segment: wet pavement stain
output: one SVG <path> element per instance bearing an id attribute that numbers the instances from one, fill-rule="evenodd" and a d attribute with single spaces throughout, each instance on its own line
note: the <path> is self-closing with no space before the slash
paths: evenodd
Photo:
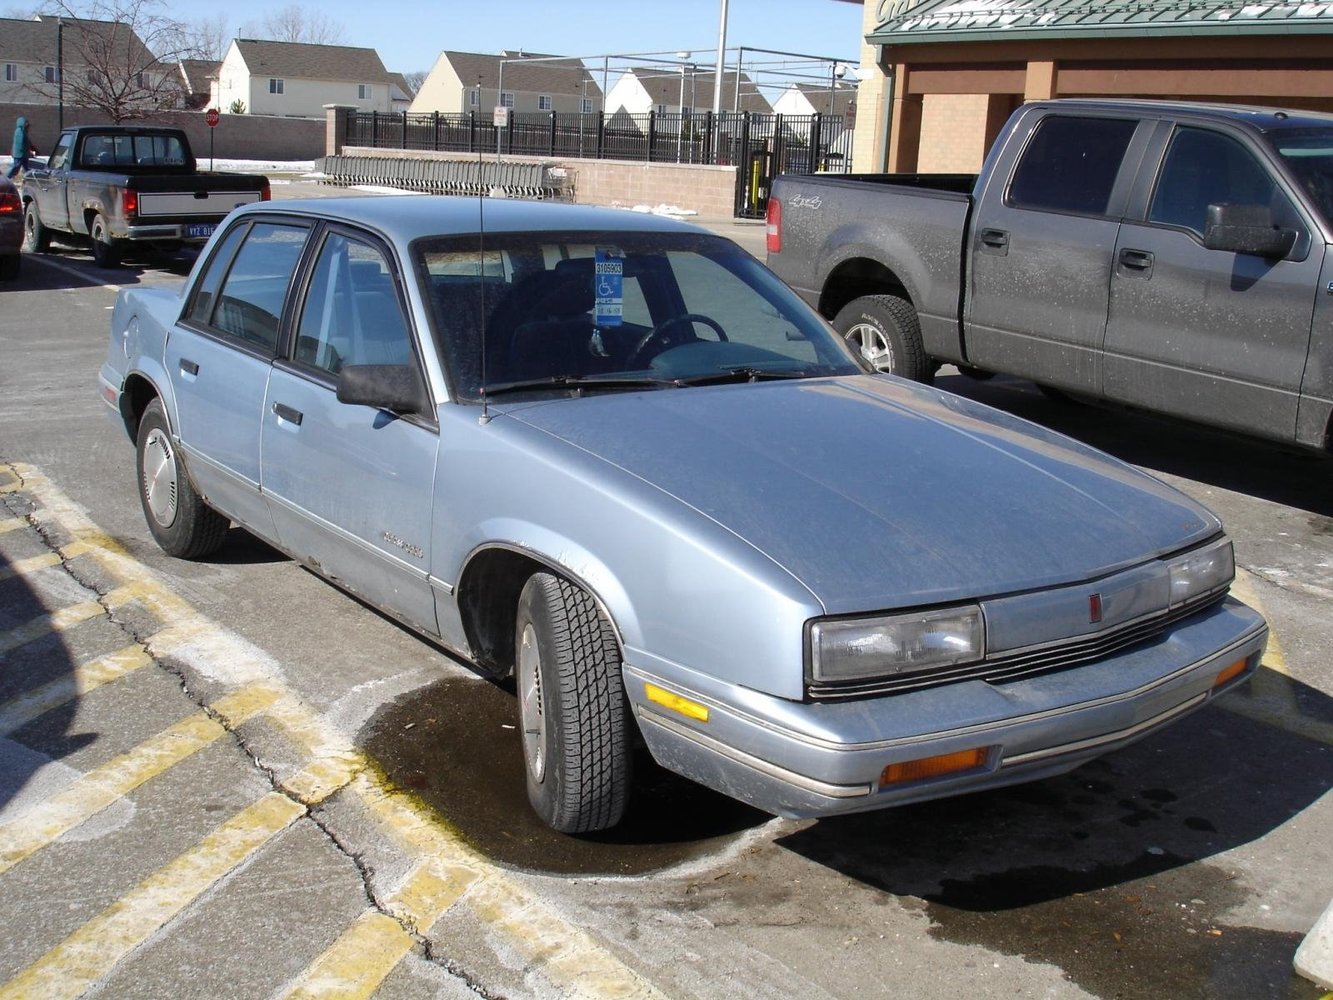
<path id="1" fill-rule="evenodd" d="M 1040 782 L 871 813 L 825 820 L 777 840 L 777 844 L 884 893 L 930 917 L 932 937 L 1059 967 L 1070 981 L 1098 997 L 1137 1000 L 1171 998 L 1317 1000 L 1323 993 L 1293 972 L 1292 958 L 1301 934 L 1239 925 L 1235 914 L 1255 914 L 1266 889 L 1226 869 L 1226 852 L 1259 841 L 1333 788 L 1333 756 L 1320 744 L 1213 707 L 1125 750 Z"/>
<path id="2" fill-rule="evenodd" d="M 563 875 L 642 875 L 713 853 L 740 834 L 769 820 L 769 816 L 663 770 L 642 750 L 636 752 L 633 791 L 626 818 L 615 829 L 592 835 L 570 836 L 553 831 L 538 819 L 528 802 L 517 721 L 518 709 L 512 690 L 481 679 L 450 678 L 389 703 L 368 723 L 358 741 L 394 785 L 413 794 L 473 846 L 495 862 L 524 870 Z"/>

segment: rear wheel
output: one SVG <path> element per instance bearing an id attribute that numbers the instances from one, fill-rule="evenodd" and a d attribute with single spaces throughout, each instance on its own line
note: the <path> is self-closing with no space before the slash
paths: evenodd
<path id="1" fill-rule="evenodd" d="M 934 366 L 924 350 L 917 312 L 907 299 L 893 295 L 870 295 L 852 300 L 838 312 L 833 321 L 834 328 L 878 370 L 928 384 L 933 380 Z"/>
<path id="2" fill-rule="evenodd" d="M 113 268 L 120 264 L 121 256 L 118 241 L 114 240 L 103 216 L 100 213 L 94 216 L 89 230 L 94 260 L 99 267 L 106 268 Z"/>
<path id="3" fill-rule="evenodd" d="M 622 819 L 628 797 L 631 769 L 629 712 L 624 692 L 619 649 L 611 624 L 589 594 L 565 579 L 545 572 L 532 575 L 521 592 L 516 623 L 516 673 L 528 793 L 533 809 L 553 828 L 564 833 L 583 833 L 610 828 Z"/>
<path id="4" fill-rule="evenodd" d="M 169 555 L 187 559 L 202 558 L 220 549 L 229 525 L 229 520 L 206 505 L 195 490 L 178 455 L 160 399 L 149 402 L 140 423 L 137 442 L 137 468 L 141 503 L 149 529 L 158 545 Z"/>
<path id="5" fill-rule="evenodd" d="M 31 253 L 46 253 L 49 249 L 51 236 L 41 220 L 35 201 L 28 201 L 24 213 L 24 236 L 22 250 Z"/>

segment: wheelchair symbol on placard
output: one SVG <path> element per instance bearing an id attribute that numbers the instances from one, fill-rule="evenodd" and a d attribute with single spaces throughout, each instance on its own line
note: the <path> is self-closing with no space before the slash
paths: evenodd
<path id="1" fill-rule="evenodd" d="M 601 276 L 599 282 L 597 293 L 599 298 L 607 299 L 612 298 L 617 296 L 619 290 L 610 282 L 606 276 Z"/>

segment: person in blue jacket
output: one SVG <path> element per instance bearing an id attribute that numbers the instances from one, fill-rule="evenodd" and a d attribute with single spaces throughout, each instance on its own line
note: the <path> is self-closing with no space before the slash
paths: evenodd
<path id="1" fill-rule="evenodd" d="M 20 170 L 26 170 L 29 165 L 30 156 L 39 152 L 28 135 L 28 122 L 26 117 L 18 116 L 13 139 L 12 151 L 13 163 L 7 175 L 12 180 Z"/>

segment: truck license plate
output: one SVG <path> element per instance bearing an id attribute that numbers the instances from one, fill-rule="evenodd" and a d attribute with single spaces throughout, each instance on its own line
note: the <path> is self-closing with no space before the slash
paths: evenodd
<path id="1" fill-rule="evenodd" d="M 216 224 L 188 224 L 186 227 L 186 236 L 190 238 L 206 238 L 211 236 L 215 230 Z"/>

